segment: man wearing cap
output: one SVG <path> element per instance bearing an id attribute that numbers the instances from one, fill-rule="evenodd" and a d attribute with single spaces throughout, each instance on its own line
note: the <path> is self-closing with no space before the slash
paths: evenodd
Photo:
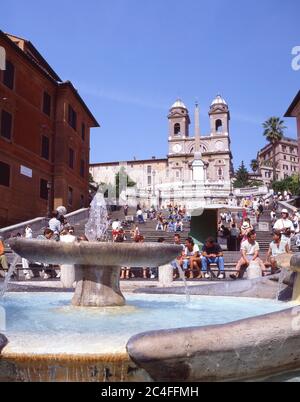
<path id="1" fill-rule="evenodd" d="M 7 260 L 5 254 L 5 250 L 4 246 L 3 239 L 4 238 L 0 237 L 0 268 L 1 268 L 5 271 L 9 270 L 8 269 L 8 265 Z M 5 274 L 1 269 L 0 271 L 0 276 L 3 276 L 4 278 Z"/>
<path id="2" fill-rule="evenodd" d="M 282 209 L 281 214 L 281 218 L 276 221 L 274 225 L 273 229 L 281 233 L 282 235 L 282 240 L 286 242 L 290 243 L 290 240 L 291 234 L 295 232 L 295 229 L 293 223 L 289 218 L 289 213 L 287 209 Z"/>

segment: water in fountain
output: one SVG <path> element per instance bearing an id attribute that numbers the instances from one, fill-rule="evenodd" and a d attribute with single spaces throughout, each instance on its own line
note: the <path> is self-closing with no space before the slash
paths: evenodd
<path id="1" fill-rule="evenodd" d="M 190 296 L 187 282 L 186 278 L 185 273 L 180 264 L 176 261 L 176 266 L 177 266 L 180 278 L 184 283 L 186 299 L 186 303 L 189 304 L 190 302 Z"/>
<path id="2" fill-rule="evenodd" d="M 15 257 L 5 277 L 5 279 L 2 287 L 0 290 L 0 298 L 2 298 L 5 294 L 8 288 L 8 285 L 13 273 L 17 263 L 20 257 L 17 255 L 15 255 Z"/>
<path id="3" fill-rule="evenodd" d="M 90 204 L 90 209 L 89 218 L 87 223 L 85 227 L 85 235 L 89 241 L 103 241 L 107 240 L 108 220 L 108 215 L 106 205 L 103 194 L 99 190 Z"/>

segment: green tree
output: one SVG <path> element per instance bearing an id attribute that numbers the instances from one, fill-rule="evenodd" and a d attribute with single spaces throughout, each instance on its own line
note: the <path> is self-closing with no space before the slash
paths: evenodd
<path id="1" fill-rule="evenodd" d="M 272 187 L 275 192 L 281 192 L 288 191 L 292 193 L 294 195 L 300 195 L 300 179 L 299 175 L 294 175 L 289 177 L 288 177 L 283 180 L 279 181 L 276 181 L 272 183 Z"/>
<path id="2" fill-rule="evenodd" d="M 256 173 L 257 172 L 259 168 L 259 164 L 257 159 L 252 159 L 250 165 L 251 168 L 254 173 Z"/>
<path id="3" fill-rule="evenodd" d="M 278 117 L 271 117 L 263 123 L 263 126 L 264 130 L 263 134 L 266 138 L 272 145 L 273 163 L 272 161 L 273 173 L 273 181 L 276 181 L 276 154 L 275 156 L 276 146 L 280 140 L 281 141 L 284 136 L 284 131 L 286 128 L 286 126 L 284 126 L 284 121 L 282 120 Z"/>
<path id="4" fill-rule="evenodd" d="M 234 187 L 236 188 L 240 188 L 247 187 L 249 184 L 249 174 L 247 169 L 245 166 L 244 161 L 242 161 L 242 162 L 235 174 L 235 178 Z"/>

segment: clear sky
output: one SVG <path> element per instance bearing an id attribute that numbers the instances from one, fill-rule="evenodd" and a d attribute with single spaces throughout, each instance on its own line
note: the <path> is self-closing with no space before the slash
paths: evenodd
<path id="1" fill-rule="evenodd" d="M 257 150 L 265 144 L 261 125 L 264 120 L 273 115 L 283 116 L 300 87 L 300 72 L 292 69 L 292 48 L 300 45 L 300 0 L 151 0 L 55 0 L 45 3 L 38 0 L 15 0 L 11 2 L 1 0 L 0 28 L 4 31 L 26 38 L 33 43 L 63 80 L 71 80 L 101 125 L 101 129 L 93 129 L 91 137 L 91 162 L 122 161 L 135 158 L 166 157 L 168 132 L 167 117 L 169 107 L 180 96 L 189 109 L 193 121 L 194 102 L 198 99 L 201 109 L 201 131 L 208 134 L 209 125 L 208 112 L 210 103 L 217 93 L 221 93 L 230 106 L 232 148 L 235 166 L 239 165 L 242 159 L 247 163 L 256 156 Z M 296 124 L 294 119 L 286 119 L 287 135 L 296 138 Z"/>

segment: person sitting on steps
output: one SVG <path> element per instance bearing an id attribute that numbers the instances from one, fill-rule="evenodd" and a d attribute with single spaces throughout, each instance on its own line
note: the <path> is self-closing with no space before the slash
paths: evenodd
<path id="1" fill-rule="evenodd" d="M 275 274 L 279 270 L 277 264 L 276 258 L 278 255 L 286 253 L 290 253 L 289 243 L 283 240 L 282 239 L 282 233 L 279 231 L 274 231 L 273 234 L 273 240 L 270 244 L 269 249 L 267 255 L 267 259 L 265 263 L 266 266 L 270 266 L 271 268 L 271 274 Z"/>
<path id="2" fill-rule="evenodd" d="M 263 262 L 259 257 L 259 252 L 260 248 L 258 243 L 256 240 L 256 233 L 254 229 L 247 234 L 247 240 L 242 243 L 241 247 L 241 251 L 242 257 L 238 262 L 236 266 L 236 273 L 229 276 L 232 280 L 241 279 L 243 274 L 242 270 L 244 270 L 248 268 L 252 260 L 256 262 L 256 263 L 260 265 L 263 274 L 265 270 L 265 266 Z"/>
<path id="3" fill-rule="evenodd" d="M 195 269 L 197 273 L 197 277 L 195 278 L 199 279 L 202 277 L 201 272 L 201 262 L 199 246 L 195 244 L 193 239 L 190 237 L 186 239 L 185 245 L 185 249 L 182 262 L 183 266 L 183 270 L 189 272 L 189 279 L 193 279 L 194 277 L 194 269 Z"/>
<path id="4" fill-rule="evenodd" d="M 205 272 L 205 278 L 207 279 L 211 278 L 211 272 L 208 272 L 208 267 L 209 269 L 210 264 L 214 263 L 217 264 L 219 272 L 218 275 L 218 279 L 225 279 L 225 272 L 224 263 L 223 252 L 219 244 L 211 237 L 209 237 L 206 241 L 202 251 L 202 270 L 204 274 Z"/>

